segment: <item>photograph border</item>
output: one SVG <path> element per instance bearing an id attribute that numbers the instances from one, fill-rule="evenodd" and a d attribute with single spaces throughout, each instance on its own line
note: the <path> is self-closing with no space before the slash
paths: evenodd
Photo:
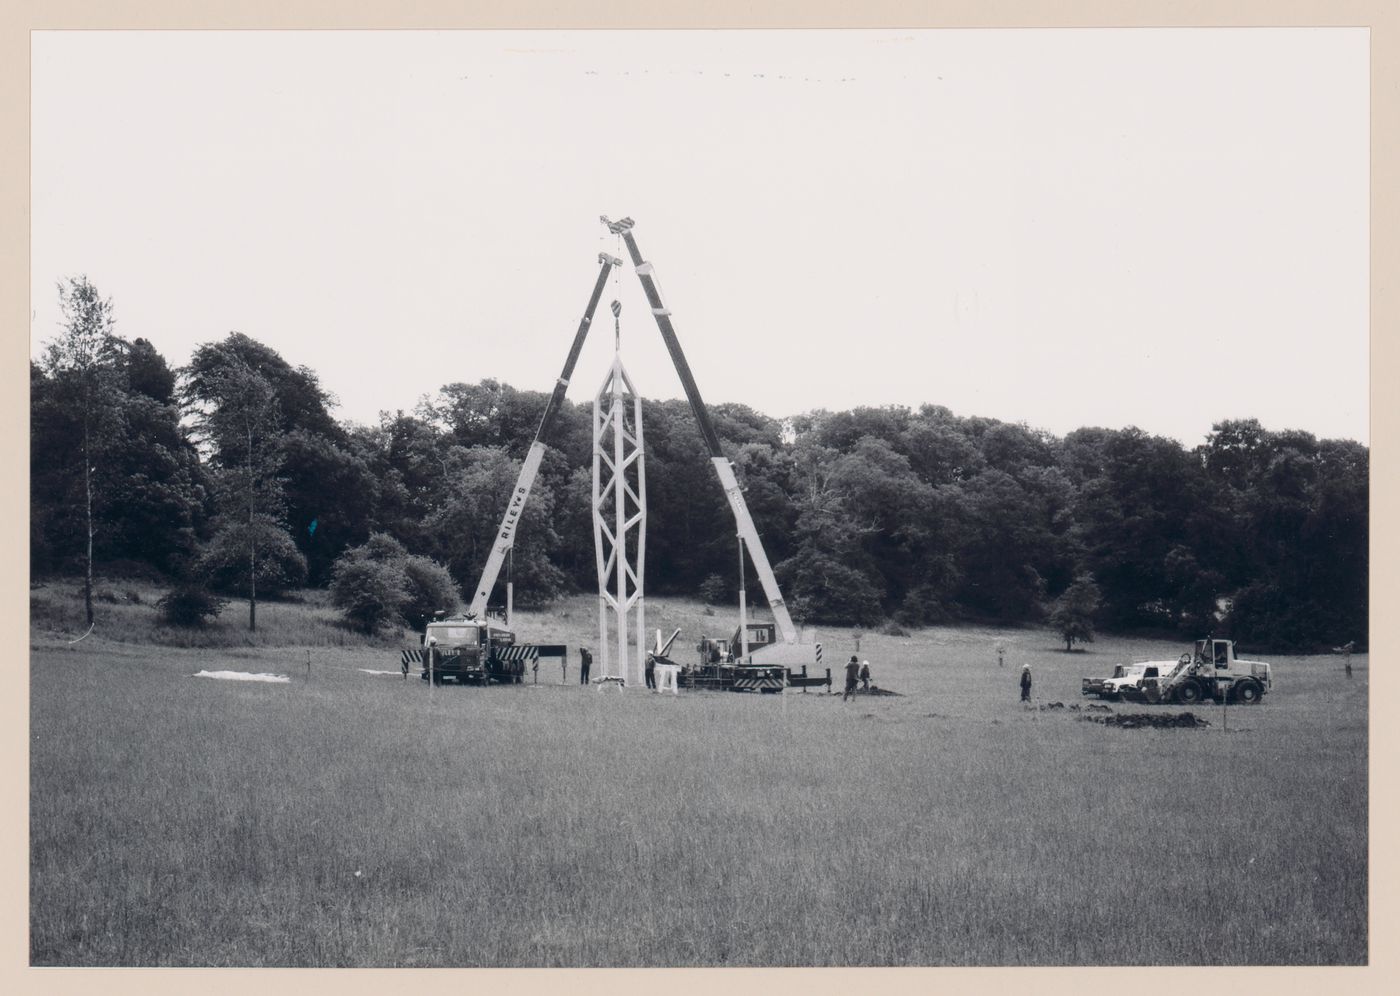
<path id="1" fill-rule="evenodd" d="M 20 482 L 2 494 L 13 554 L 3 576 L 5 632 L 27 635 L 28 493 L 28 377 L 18 351 L 30 345 L 29 168 L 30 33 L 37 30 L 221 29 L 225 30 L 950 28 L 1365 27 L 1371 38 L 1370 282 L 1371 508 L 1386 510 L 1397 492 L 1396 413 L 1387 402 L 1399 373 L 1395 276 L 1400 270 L 1400 4 L 1385 0 L 1229 0 L 1225 2 L 1008 0 L 1004 2 L 867 0 L 865 4 L 718 0 L 685 6 L 626 0 L 587 7 L 558 0 L 415 0 L 410 9 L 380 0 L 243 0 L 12 1 L 0 7 L 0 149 L 4 215 L 0 227 L 0 254 L 7 279 L 0 281 L 0 306 L 12 361 L 0 364 L 7 416 L 0 424 Z M 337 993 L 380 992 L 389 986 L 444 993 L 472 989 L 620 994 L 664 989 L 671 993 L 709 993 L 716 988 L 814 993 L 926 991 L 934 987 L 1092 992 L 1133 987 L 1135 992 L 1178 991 L 1183 984 L 1202 991 L 1389 991 L 1397 984 L 1397 936 L 1395 771 L 1400 741 L 1393 724 L 1376 724 L 1377 704 L 1390 702 L 1397 682 L 1385 665 L 1371 672 L 1369 727 L 1370 894 L 1367 967 L 1233 968 L 561 969 L 81 969 L 29 967 L 28 935 L 28 646 L 16 656 L 22 689 L 5 705 L 3 787 L 6 815 L 0 833 L 8 858 L 3 864 L 3 982 L 11 992 L 184 992 L 195 986 L 210 993 L 324 988 Z M 1373 512 L 1371 519 L 1371 659 L 1392 659 L 1397 637 L 1384 609 L 1396 595 L 1396 526 Z"/>

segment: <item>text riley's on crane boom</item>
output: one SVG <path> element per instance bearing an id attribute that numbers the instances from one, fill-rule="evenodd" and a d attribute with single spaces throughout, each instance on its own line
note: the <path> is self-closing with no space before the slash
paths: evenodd
<path id="1" fill-rule="evenodd" d="M 523 464 L 520 474 L 479 580 L 474 597 L 468 610 L 468 617 L 484 619 L 491 593 L 495 586 L 502 565 L 514 542 L 515 532 L 543 457 L 545 445 L 543 441 L 561 405 L 612 267 L 621 266 L 622 261 L 605 253 L 599 253 L 600 270 L 561 373 L 557 380 Z"/>

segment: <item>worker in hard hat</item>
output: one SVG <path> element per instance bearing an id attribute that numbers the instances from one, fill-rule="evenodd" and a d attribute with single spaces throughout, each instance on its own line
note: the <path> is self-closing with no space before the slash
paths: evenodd
<path id="1" fill-rule="evenodd" d="M 1029 665 L 1023 665 L 1020 675 L 1021 702 L 1030 702 L 1032 683 L 1031 669 Z"/>
<path id="2" fill-rule="evenodd" d="M 870 686 L 870 670 L 868 660 L 863 660 L 860 667 L 859 675 L 862 691 L 868 693 Z"/>

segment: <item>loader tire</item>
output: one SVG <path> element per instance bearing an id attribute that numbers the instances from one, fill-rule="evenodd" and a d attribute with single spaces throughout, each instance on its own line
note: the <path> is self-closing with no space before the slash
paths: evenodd
<path id="1" fill-rule="evenodd" d="M 1234 690 L 1235 698 L 1237 702 L 1243 705 L 1257 704 L 1262 698 L 1262 687 L 1255 680 L 1246 680 L 1236 683 Z"/>
<path id="2" fill-rule="evenodd" d="M 1177 690 L 1176 695 L 1176 699 L 1179 703 L 1187 705 L 1194 704 L 1200 702 L 1203 696 L 1200 686 L 1194 681 L 1186 681 Z"/>

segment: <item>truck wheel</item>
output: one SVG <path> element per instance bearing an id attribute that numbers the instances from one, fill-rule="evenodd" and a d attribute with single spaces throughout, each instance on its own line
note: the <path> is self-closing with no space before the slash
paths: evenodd
<path id="1" fill-rule="evenodd" d="M 1200 686 L 1196 683 L 1192 681 L 1187 681 L 1180 685 L 1176 692 L 1176 697 L 1178 702 L 1188 705 L 1197 703 L 1201 701 L 1202 695 Z"/>
<path id="2" fill-rule="evenodd" d="M 1236 700 L 1241 704 L 1248 705 L 1258 703 L 1262 697 L 1262 688 L 1258 683 L 1252 680 L 1246 680 L 1236 684 L 1234 690 Z"/>

